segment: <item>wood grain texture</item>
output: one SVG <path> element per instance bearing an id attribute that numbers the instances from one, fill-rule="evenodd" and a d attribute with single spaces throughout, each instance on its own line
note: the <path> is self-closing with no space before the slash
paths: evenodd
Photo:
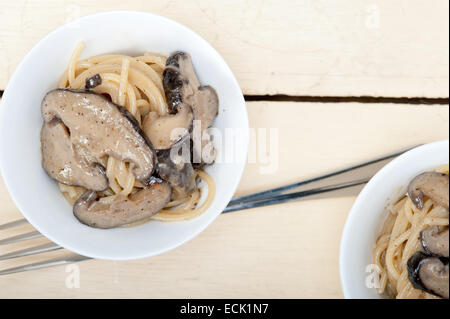
<path id="1" fill-rule="evenodd" d="M 113 297 L 133 298 L 343 298 L 340 286 L 338 260 L 340 237 L 345 220 L 354 200 L 354 196 L 317 200 L 310 200 L 256 209 L 220 216 L 207 230 L 185 245 L 165 254 L 144 260 L 121 262 L 93 260 L 77 264 L 80 270 L 80 288 L 68 289 L 65 284 L 68 275 L 66 266 L 0 277 L 0 298 L 30 297 L 97 298 Z M 248 164 L 237 193 L 244 194 L 326 172 L 381 155 L 412 145 L 449 138 L 449 106 L 425 106 L 364 104 L 272 103 L 253 102 L 247 103 L 251 128 L 277 128 L 280 140 L 278 170 L 272 175 L 261 174 L 259 163 Z M 0 224 L 22 217 L 8 195 L 4 184 L 0 181 Z M 17 265 L 19 260 L 0 262 L 0 269 Z M 0 247 L 0 255 L 24 245 L 20 244 L 12 247 Z M 24 257 L 21 262 L 37 261 L 46 257 Z M 0 232 L 0 239 L 7 237 L 13 232 Z M 29 230 L 31 226 L 24 226 L 13 233 Z M 61 255 L 56 251 L 52 256 Z"/>
<path id="2" fill-rule="evenodd" d="M 4 89 L 8 80 L 21 59 L 40 39 L 60 25 L 84 15 L 102 11 L 119 9 L 138 10 L 159 14 L 175 20 L 194 30 L 212 44 L 227 61 L 237 78 L 245 94 L 278 94 L 325 96 L 346 96 L 449 97 L 449 2 L 445 0 L 424 1 L 420 0 L 351 0 L 346 1 L 334 0 L 263 1 L 253 0 L 208 1 L 204 0 L 187 1 L 177 0 L 168 1 L 154 0 L 102 0 L 98 1 L 84 0 L 71 1 L 67 0 L 20 0 L 14 1 L 0 0 L 0 89 Z"/>

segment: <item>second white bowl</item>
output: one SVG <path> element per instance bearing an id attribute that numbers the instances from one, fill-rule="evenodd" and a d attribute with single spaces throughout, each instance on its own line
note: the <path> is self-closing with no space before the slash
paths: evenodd
<path id="1" fill-rule="evenodd" d="M 426 144 L 415 148 L 399 156 L 380 170 L 369 182 L 358 196 L 350 212 L 345 225 L 341 241 L 340 254 L 340 274 L 343 291 L 346 298 L 359 298 L 363 299 L 374 298 L 381 298 L 376 289 L 367 287 L 366 282 L 371 270 L 367 267 L 372 264 L 372 252 L 382 226 L 385 208 L 406 194 L 406 189 L 410 181 L 420 173 L 433 170 L 440 166 L 449 163 L 449 140 Z"/>

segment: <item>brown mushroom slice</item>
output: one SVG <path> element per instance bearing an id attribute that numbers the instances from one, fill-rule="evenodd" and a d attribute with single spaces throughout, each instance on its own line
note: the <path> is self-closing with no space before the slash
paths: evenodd
<path id="1" fill-rule="evenodd" d="M 422 245 L 425 251 L 430 254 L 445 257 L 449 257 L 449 226 L 444 227 L 436 226 L 430 226 L 421 232 L 420 237 Z"/>
<path id="2" fill-rule="evenodd" d="M 69 134 L 64 124 L 60 120 L 56 120 L 49 123 L 44 123 L 41 132 L 41 141 L 42 163 L 44 169 L 50 177 L 61 183 L 68 185 L 78 186 L 97 191 L 102 191 L 108 188 L 108 180 L 106 176 L 104 168 L 100 165 L 96 163 L 92 163 L 80 156 L 72 146 Z"/>
<path id="3" fill-rule="evenodd" d="M 144 119 L 142 126 L 145 133 L 155 149 L 158 150 L 165 150 L 171 148 L 185 136 L 189 135 L 192 127 L 193 117 L 192 111 L 189 105 L 185 104 L 180 104 L 178 107 L 178 112 L 175 114 L 171 114 L 160 116 L 155 112 L 150 112 Z"/>
<path id="4" fill-rule="evenodd" d="M 416 253 L 410 257 L 407 263 L 408 273 L 408 278 L 414 287 L 443 298 L 449 299 L 449 271 L 448 258 L 445 264 L 440 258 L 429 256 L 421 252 Z"/>
<path id="5" fill-rule="evenodd" d="M 207 163 L 211 163 L 214 159 L 216 154 L 209 135 L 205 130 L 210 127 L 218 113 L 219 104 L 219 100 L 215 90 L 210 86 L 201 86 L 197 77 L 189 54 L 182 52 L 175 52 L 168 58 L 165 69 L 163 73 L 163 79 L 164 87 L 169 107 L 169 110 L 175 108 L 182 103 L 186 103 L 190 105 L 193 111 L 195 121 L 193 126 L 200 125 L 200 141 L 194 140 L 193 156 L 195 164 L 200 165 Z M 194 126 L 194 131 L 198 128 Z M 203 155 L 206 155 L 206 160 Z"/>
<path id="6" fill-rule="evenodd" d="M 422 209 L 424 204 L 424 195 L 432 199 L 436 204 L 441 206 L 448 210 L 449 208 L 449 175 L 447 174 L 435 172 L 427 172 L 419 175 L 414 178 L 410 183 L 408 187 L 408 194 L 410 198 L 414 204 L 417 208 Z"/>
<path id="7" fill-rule="evenodd" d="M 192 71 L 194 70 L 193 69 L 190 56 L 188 53 L 181 51 L 175 51 L 167 58 L 166 62 L 166 66 L 172 66 L 178 68 L 186 69 L 190 67 L 192 67 Z"/>
<path id="8" fill-rule="evenodd" d="M 195 120 L 201 120 L 202 130 L 206 129 L 211 126 L 218 113 L 219 101 L 216 91 L 210 86 L 201 86 L 197 77 L 189 54 L 182 52 L 176 52 L 167 59 L 167 66 L 163 74 L 164 87 L 170 110 L 174 112 L 182 102 L 190 105 L 194 113 Z"/>
<path id="9" fill-rule="evenodd" d="M 195 103 L 192 104 L 195 120 L 200 120 L 201 122 L 202 131 L 212 126 L 213 121 L 217 117 L 218 113 L 219 102 L 217 94 L 215 90 L 210 86 L 201 86 L 198 90 L 195 97 Z"/>
<path id="10" fill-rule="evenodd" d="M 168 104 L 170 110 L 174 111 L 181 102 L 189 103 L 192 107 L 191 101 L 188 99 L 193 96 L 200 86 L 200 83 L 197 77 L 189 54 L 178 50 L 169 56 L 166 62 L 166 67 L 163 73 L 163 85 Z"/>
<path id="11" fill-rule="evenodd" d="M 85 83 L 85 88 L 88 89 L 92 89 L 102 84 L 102 79 L 100 75 L 98 74 L 96 74 L 90 77 L 86 78 Z"/>
<path id="12" fill-rule="evenodd" d="M 160 177 L 170 183 L 173 189 L 172 196 L 172 200 L 176 200 L 185 198 L 191 194 L 195 190 L 196 186 L 194 170 L 188 158 L 184 158 L 182 152 L 187 150 L 189 158 L 189 142 L 190 144 L 189 136 L 188 136 L 178 143 L 171 149 L 158 152 L 158 162 L 156 171 Z"/>
<path id="13" fill-rule="evenodd" d="M 97 200 L 98 196 L 96 192 L 90 191 L 83 194 L 75 203 L 73 208 L 73 212 L 77 219 L 84 224 L 92 227 L 106 229 L 132 223 L 152 216 L 165 207 L 170 200 L 171 194 L 171 189 L 168 183 L 153 177 L 148 187 L 141 190 L 127 197 L 118 193 L 110 203 L 103 200 Z"/>
<path id="14" fill-rule="evenodd" d="M 150 143 L 145 136 L 135 118 L 125 109 L 109 101 L 104 97 L 95 93 L 84 91 L 74 91 L 66 89 L 58 89 L 49 92 L 42 101 L 42 114 L 46 123 L 50 122 L 56 118 L 60 119 L 70 130 L 70 138 L 73 145 L 82 149 L 98 162 L 105 156 L 111 156 L 122 161 L 129 162 L 132 171 L 136 178 L 144 183 L 148 182 L 155 168 L 155 155 Z"/>
<path id="15" fill-rule="evenodd" d="M 194 165 L 198 168 L 205 164 L 211 164 L 216 157 L 216 151 L 214 147 L 210 136 L 206 131 L 212 124 L 218 113 L 218 108 L 219 104 L 217 95 L 214 89 L 209 86 L 201 86 L 198 90 L 195 96 L 196 101 L 193 105 L 195 124 L 193 125 L 200 125 L 201 137 L 201 141 L 200 143 L 201 147 L 194 144 L 193 149 L 193 159 Z"/>

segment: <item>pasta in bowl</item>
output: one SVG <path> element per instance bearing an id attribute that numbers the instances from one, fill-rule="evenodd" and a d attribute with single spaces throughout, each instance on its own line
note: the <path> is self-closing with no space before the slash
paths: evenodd
<path id="1" fill-rule="evenodd" d="M 341 240 L 340 257 L 340 273 L 345 298 L 448 298 L 448 181 L 449 145 L 448 140 L 424 145 L 406 152 L 382 168 L 371 180 L 359 195 L 354 204 L 347 219 Z M 447 242 L 447 253 L 441 244 Z"/>
<path id="2" fill-rule="evenodd" d="M 378 293 L 390 298 L 413 298 L 417 299 L 444 298 L 448 299 L 449 275 L 448 271 L 449 243 L 449 170 L 448 164 L 429 172 L 422 173 L 410 181 L 408 188 L 408 193 L 388 208 L 386 219 L 383 224 L 380 235 L 373 250 L 373 261 L 378 267 L 380 273 Z"/>
<path id="3" fill-rule="evenodd" d="M 140 12 L 118 11 L 91 15 L 56 30 L 38 43 L 23 60 L 10 80 L 2 98 L 0 112 L 0 169 L 7 188 L 16 205 L 31 224 L 46 237 L 67 249 L 88 257 L 118 260 L 142 258 L 165 252 L 186 242 L 206 228 L 223 210 L 235 192 L 245 165 L 248 140 L 248 118 L 242 93 L 230 70 L 218 53 L 203 39 L 185 27 L 165 18 Z M 223 163 L 220 159 L 224 150 L 221 143 L 201 138 L 200 148 L 187 151 L 191 159 L 199 152 L 212 156 L 201 156 L 199 160 L 178 160 L 177 147 L 192 143 L 194 126 L 189 124 L 200 119 L 205 130 L 209 127 L 220 133 L 228 129 L 235 129 L 242 133 L 235 140 L 241 149 L 232 162 Z M 199 86 L 165 87 L 163 72 L 169 68 L 166 86 L 188 77 L 189 59 Z M 190 89 L 199 93 L 188 95 L 213 106 L 217 95 L 217 108 L 194 110 L 191 100 L 179 97 Z M 114 219 L 103 217 L 110 211 L 123 212 Z M 80 116 L 67 105 L 83 105 Z M 75 161 L 76 165 L 62 165 L 67 159 Z M 201 128 L 200 137 L 209 136 Z M 64 150 L 69 144 L 77 147 Z M 147 214 L 138 213 L 142 207 Z"/>
<path id="4" fill-rule="evenodd" d="M 83 223 L 92 227 L 109 228 L 155 219 L 163 221 L 180 221 L 196 217 L 206 210 L 212 202 L 215 191 L 214 181 L 203 168 L 214 161 L 216 151 L 207 132 L 218 113 L 219 101 L 215 90 L 211 87 L 200 84 L 188 53 L 177 51 L 167 57 L 147 52 L 137 57 L 125 55 L 101 55 L 77 61 L 84 43 L 80 43 L 75 49 L 67 69 L 59 81 L 58 88 L 47 93 L 42 103 L 44 122 L 41 132 L 41 145 L 44 168 L 49 176 L 57 181 L 61 191 L 70 204 L 74 205 L 74 215 Z M 207 184 L 206 199 L 200 204 L 201 191 L 198 185 L 200 179 Z M 201 139 L 194 139 L 195 130 L 201 130 Z"/>

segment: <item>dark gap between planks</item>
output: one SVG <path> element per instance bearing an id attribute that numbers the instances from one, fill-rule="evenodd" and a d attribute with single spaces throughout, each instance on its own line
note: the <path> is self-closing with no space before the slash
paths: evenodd
<path id="1" fill-rule="evenodd" d="M 383 97 L 361 96 L 337 97 L 339 96 L 298 96 L 278 94 L 276 95 L 244 95 L 245 101 L 250 102 L 260 101 L 279 102 L 302 102 L 325 103 L 348 103 L 352 102 L 359 103 L 373 103 L 371 104 L 380 103 L 407 104 L 422 105 L 449 105 L 449 98 L 434 98 L 414 97 L 410 98 L 404 97 Z M 4 91 L 0 89 L 0 97 L 2 97 Z"/>
<path id="2" fill-rule="evenodd" d="M 282 102 L 302 102 L 325 103 L 348 103 L 352 102 L 361 103 L 382 103 L 405 104 L 413 104 L 417 105 L 421 104 L 430 105 L 449 105 L 449 98 L 434 98 L 414 97 L 410 98 L 404 97 L 384 97 L 362 96 L 350 96 L 346 97 L 332 96 L 297 96 L 278 94 L 276 95 L 244 95 L 245 100 L 248 102 L 259 101 Z"/>

